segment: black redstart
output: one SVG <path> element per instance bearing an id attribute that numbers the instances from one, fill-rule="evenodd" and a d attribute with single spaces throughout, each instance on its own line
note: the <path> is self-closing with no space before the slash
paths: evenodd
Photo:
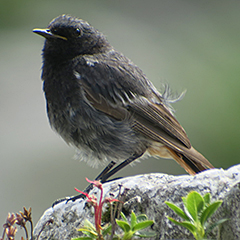
<path id="1" fill-rule="evenodd" d="M 93 166 L 110 163 L 97 178 L 104 182 L 116 172 L 145 153 L 152 155 L 176 160 L 188 173 L 193 174 L 200 172 L 208 168 L 213 168 L 212 164 L 202 155 L 192 147 L 184 130 L 173 115 L 168 100 L 165 95 L 161 95 L 138 67 L 122 54 L 114 49 L 107 40 L 104 35 L 83 20 L 66 15 L 61 15 L 51 21 L 47 29 L 36 29 L 32 31 L 46 38 L 43 50 L 43 67 L 42 71 L 43 89 L 46 97 L 48 118 L 52 127 L 68 143 L 79 149 L 79 157 Z M 120 163 L 117 167 L 113 168 L 116 163 Z"/>

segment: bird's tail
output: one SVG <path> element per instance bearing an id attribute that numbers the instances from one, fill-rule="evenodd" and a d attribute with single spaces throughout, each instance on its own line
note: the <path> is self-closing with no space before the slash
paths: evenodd
<path id="1" fill-rule="evenodd" d="M 165 158 L 171 158 L 175 160 L 179 165 L 185 169 L 185 171 L 192 175 L 196 175 L 195 174 L 210 168 L 214 168 L 213 166 L 205 157 L 192 147 L 189 149 L 184 149 L 184 151 L 179 151 L 179 152 L 170 148 L 166 146 L 160 146 L 162 147 L 149 149 L 149 153 L 152 155 L 159 156 Z"/>

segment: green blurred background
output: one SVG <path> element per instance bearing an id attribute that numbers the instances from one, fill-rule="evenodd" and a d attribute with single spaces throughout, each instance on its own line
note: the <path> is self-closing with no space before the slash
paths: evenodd
<path id="1" fill-rule="evenodd" d="M 184 99 L 174 105 L 177 118 L 186 130 L 193 145 L 210 160 L 215 167 L 222 168 L 227 168 L 239 162 L 240 124 L 240 113 L 239 109 L 240 97 L 240 1 L 172 0 L 128 0 L 116 1 L 46 0 L 38 1 L 0 0 L 0 96 L 1 100 L 0 127 L 1 134 L 0 143 L 1 148 L 0 153 L 0 224 L 4 222 L 8 212 L 17 212 L 24 206 L 33 208 L 33 216 L 35 224 L 45 209 L 51 206 L 52 202 L 58 198 L 75 194 L 74 187 L 82 189 L 86 186 L 85 177 L 93 179 L 101 169 L 92 169 L 85 164 L 73 159 L 74 149 L 67 146 L 59 136 L 50 129 L 45 110 L 45 101 L 42 90 L 42 83 L 40 79 L 41 69 L 41 50 L 45 40 L 32 33 L 32 29 L 38 27 L 43 28 L 47 26 L 50 20 L 63 13 L 67 13 L 83 18 L 105 34 L 114 47 L 122 52 L 137 64 L 154 83 L 157 88 L 162 89 L 162 83 L 168 83 L 173 92 L 181 92 L 188 89 Z M 127 176 L 144 173 L 159 172 L 177 175 L 186 173 L 173 161 L 158 159 L 147 159 L 120 172 L 117 176 Z"/>

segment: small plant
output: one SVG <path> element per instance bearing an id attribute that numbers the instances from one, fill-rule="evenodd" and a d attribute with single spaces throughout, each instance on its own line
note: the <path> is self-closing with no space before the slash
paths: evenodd
<path id="1" fill-rule="evenodd" d="M 142 214 L 137 217 L 132 211 L 131 216 L 131 221 L 129 224 L 126 217 L 121 211 L 121 215 L 123 220 L 119 220 L 115 219 L 117 225 L 125 232 L 121 235 L 115 235 L 112 232 L 112 224 L 108 223 L 103 226 L 101 221 L 102 219 L 102 209 L 104 204 L 114 202 L 121 202 L 118 200 L 110 197 L 103 199 L 103 190 L 101 182 L 97 181 L 91 181 L 86 178 L 87 181 L 97 187 L 100 191 L 100 197 L 97 203 L 97 198 L 93 195 L 90 196 L 89 194 L 76 189 L 75 190 L 82 194 L 86 196 L 88 200 L 87 201 L 93 205 L 94 208 L 95 222 L 94 226 L 87 218 L 84 222 L 84 226 L 78 230 L 85 234 L 85 236 L 72 239 L 73 240 L 95 239 L 100 240 L 109 239 L 109 235 L 112 240 L 121 239 L 126 240 L 131 239 L 135 236 L 140 237 L 152 237 L 156 235 L 148 232 L 138 232 L 141 230 L 153 224 L 153 220 L 148 220 L 146 215 Z"/>
<path id="2" fill-rule="evenodd" d="M 120 239 L 125 240 L 131 239 L 135 236 L 138 237 L 149 238 L 153 237 L 156 235 L 153 231 L 151 232 L 139 231 L 153 225 L 154 221 L 152 220 L 148 220 L 147 216 L 144 214 L 142 214 L 138 216 L 137 217 L 133 211 L 131 213 L 131 220 L 129 224 L 126 217 L 122 212 L 120 213 L 123 220 L 120 220 L 116 219 L 116 222 L 120 228 L 124 231 L 124 234 L 122 238 Z"/>
<path id="3" fill-rule="evenodd" d="M 79 229 L 78 231 L 80 231 L 86 235 L 87 236 L 75 238 L 72 240 L 90 239 L 94 239 L 103 240 L 106 235 L 111 232 L 111 226 L 110 224 L 106 225 L 103 227 L 101 226 L 102 212 L 102 208 L 104 203 L 110 203 L 115 201 L 119 201 L 119 200 L 111 198 L 105 198 L 103 201 L 103 192 L 102 183 L 99 181 L 90 181 L 90 180 L 86 178 L 86 180 L 90 183 L 91 183 L 99 189 L 100 189 L 100 197 L 99 202 L 97 202 L 97 198 L 93 195 L 90 196 L 89 194 L 79 190 L 75 188 L 76 191 L 86 196 L 88 200 L 86 201 L 92 204 L 94 208 L 95 222 L 95 226 L 93 226 L 91 222 L 87 220 L 85 220 L 84 225 L 84 227 Z"/>
<path id="4" fill-rule="evenodd" d="M 176 213 L 186 221 L 178 221 L 168 216 L 167 218 L 171 221 L 176 224 L 184 227 L 192 233 L 196 240 L 200 240 L 205 239 L 208 233 L 212 231 L 212 229 L 219 225 L 228 220 L 229 219 L 222 219 L 212 224 L 208 224 L 207 221 L 218 208 L 219 208 L 223 201 L 220 200 L 210 203 L 210 193 L 208 193 L 202 197 L 200 194 L 195 191 L 191 191 L 186 197 L 182 197 L 183 202 L 184 206 L 184 210 L 181 209 L 174 204 L 167 201 L 164 202 Z"/>
<path id="5" fill-rule="evenodd" d="M 24 229 L 25 233 L 26 240 L 30 239 L 29 238 L 28 229 L 27 231 L 26 223 L 29 222 L 30 224 L 30 228 L 31 238 L 32 240 L 33 232 L 33 225 L 31 215 L 31 209 L 30 207 L 28 211 L 24 206 L 23 208 L 24 212 L 18 211 L 20 212 L 15 214 L 13 213 L 9 213 L 6 221 L 3 225 L 4 230 L 3 233 L 2 238 L 1 236 L 0 240 L 4 240 L 6 234 L 7 239 L 10 240 L 14 240 L 17 231 L 17 227 L 14 227 L 14 223 L 15 224 L 19 226 Z M 22 237 L 21 237 L 21 240 L 25 239 Z"/>

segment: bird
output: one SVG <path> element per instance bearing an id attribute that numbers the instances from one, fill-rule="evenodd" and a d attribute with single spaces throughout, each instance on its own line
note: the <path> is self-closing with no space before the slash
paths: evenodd
<path id="1" fill-rule="evenodd" d="M 52 20 L 46 29 L 35 28 L 33 32 L 45 38 L 45 42 L 42 52 L 43 63 L 42 70 L 43 90 L 45 94 L 47 113 L 51 127 L 64 139 L 66 143 L 73 146 L 77 149 L 79 158 L 92 166 L 107 165 L 105 169 L 95 178 L 103 183 L 118 171 L 142 156 L 148 155 L 162 158 L 173 159 L 190 174 L 193 175 L 210 168 L 215 168 L 203 155 L 193 148 L 185 131 L 174 116 L 168 89 L 162 95 L 139 67 L 112 46 L 104 35 L 87 22 L 79 18 L 64 14 Z"/>

